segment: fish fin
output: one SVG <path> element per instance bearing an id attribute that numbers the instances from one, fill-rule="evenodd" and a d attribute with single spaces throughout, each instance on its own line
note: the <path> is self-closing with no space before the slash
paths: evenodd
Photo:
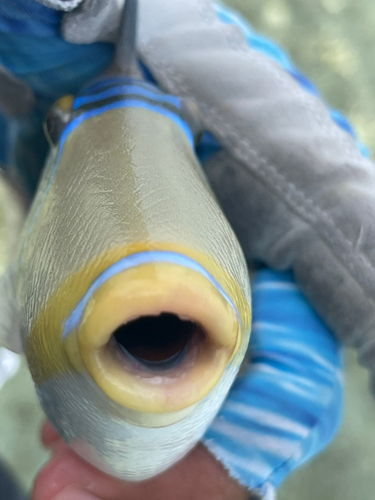
<path id="1" fill-rule="evenodd" d="M 0 344 L 10 350 L 17 353 L 23 353 L 20 331 L 19 314 L 17 304 L 15 290 L 14 269 L 10 266 L 0 278 Z"/>
<path id="2" fill-rule="evenodd" d="M 138 67 L 136 47 L 137 31 L 137 18 L 138 4 L 137 0 L 126 0 L 123 10 L 118 37 L 116 43 L 116 49 L 114 59 L 112 66 L 112 71 L 115 71 L 130 77 L 139 77 L 140 72 Z"/>

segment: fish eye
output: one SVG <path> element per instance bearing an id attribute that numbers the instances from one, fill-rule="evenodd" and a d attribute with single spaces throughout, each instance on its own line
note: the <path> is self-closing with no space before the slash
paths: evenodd
<path id="1" fill-rule="evenodd" d="M 62 132 L 66 125 L 69 121 L 71 117 L 71 113 L 73 101 L 73 96 L 67 95 L 58 100 L 56 103 L 54 103 L 47 113 L 45 119 L 43 123 L 43 128 L 46 138 L 52 148 L 54 146 L 58 143 Z"/>

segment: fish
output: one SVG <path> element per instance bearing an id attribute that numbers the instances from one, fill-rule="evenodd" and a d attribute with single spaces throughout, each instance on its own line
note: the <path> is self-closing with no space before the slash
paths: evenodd
<path id="1" fill-rule="evenodd" d="M 140 481 L 161 473 L 187 454 L 201 438 L 220 409 L 238 373 L 247 351 L 251 326 L 251 305 L 249 277 L 245 258 L 235 235 L 220 208 L 197 159 L 194 146 L 200 132 L 199 113 L 194 103 L 168 94 L 141 78 L 136 62 L 136 0 L 127 0 L 114 62 L 105 73 L 91 82 L 75 96 L 62 96 L 47 113 L 44 127 L 50 149 L 37 190 L 20 236 L 17 254 L 0 286 L 8 304 L 2 323 L 3 337 L 24 351 L 40 402 L 48 418 L 61 437 L 83 458 L 106 473 L 125 480 Z M 16 330 L 21 340 L 14 339 Z"/>

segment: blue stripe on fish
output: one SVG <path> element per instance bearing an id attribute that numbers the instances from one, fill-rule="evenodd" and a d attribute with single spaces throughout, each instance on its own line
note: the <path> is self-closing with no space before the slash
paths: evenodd
<path id="1" fill-rule="evenodd" d="M 51 176 L 45 191 L 42 196 L 39 208 L 35 213 L 33 220 L 30 224 L 27 234 L 27 237 L 31 234 L 36 220 L 43 205 L 44 200 L 48 192 L 53 181 L 65 142 L 72 131 L 84 121 L 92 117 L 97 116 L 109 110 L 120 108 L 142 108 L 159 114 L 173 121 L 182 131 L 185 135 L 192 149 L 194 149 L 194 138 L 189 126 L 178 114 L 174 113 L 171 109 L 167 109 L 163 107 L 158 103 L 152 104 L 148 102 L 135 99 L 126 99 L 113 102 L 81 113 L 68 123 L 61 135 L 59 145 L 59 149 L 55 165 L 51 174 Z M 21 253 L 22 255 L 27 243 L 27 239 L 26 237 Z"/>
<path id="2" fill-rule="evenodd" d="M 167 109 L 158 103 L 152 103 L 145 101 L 139 100 L 135 98 L 125 99 L 112 102 L 97 108 L 91 109 L 80 114 L 68 124 L 64 131 L 68 131 L 68 134 L 81 123 L 85 120 L 95 116 L 97 116 L 107 111 L 118 108 L 143 108 L 161 115 L 173 121 L 183 132 L 188 140 L 191 147 L 194 148 L 194 139 L 189 126 L 181 117 L 170 109 Z M 60 153 L 63 145 L 63 138 L 60 139 Z"/>
<path id="3" fill-rule="evenodd" d="M 181 104 L 180 99 L 176 97 L 160 93 L 156 93 L 152 90 L 151 90 L 132 84 L 126 85 L 115 85 L 93 94 L 87 94 L 78 96 L 74 101 L 73 110 L 75 110 L 84 104 L 98 102 L 108 97 L 134 95 L 140 96 L 148 98 L 156 103 L 168 103 L 173 105 L 177 108 L 180 108 Z"/>
<path id="4" fill-rule="evenodd" d="M 141 80 L 136 80 L 133 78 L 119 75 L 112 77 L 103 79 L 103 78 L 90 85 L 85 87 L 82 91 L 79 92 L 79 96 L 81 96 L 93 93 L 111 85 L 133 85 L 135 84 L 139 87 L 145 88 L 159 94 L 164 94 L 160 89 L 151 83 Z"/>
<path id="5" fill-rule="evenodd" d="M 239 313 L 232 301 L 217 281 L 199 264 L 190 258 L 184 255 L 169 251 L 145 251 L 129 255 L 113 264 L 95 279 L 84 296 L 77 305 L 65 322 L 62 335 L 62 338 L 65 338 L 71 330 L 78 326 L 85 307 L 90 298 L 97 289 L 109 279 L 117 274 L 140 265 L 151 263 L 170 263 L 179 265 L 183 267 L 188 268 L 204 276 L 218 291 L 233 309 L 240 321 Z"/>

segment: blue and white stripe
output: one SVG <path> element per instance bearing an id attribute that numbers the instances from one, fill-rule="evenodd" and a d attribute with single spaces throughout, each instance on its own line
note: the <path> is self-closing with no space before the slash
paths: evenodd
<path id="1" fill-rule="evenodd" d="M 329 442 L 336 431 L 341 418 L 342 366 L 340 347 L 330 332 L 310 307 L 296 286 L 290 273 L 279 273 L 264 269 L 256 273 L 253 285 L 253 330 L 250 342 L 250 363 L 245 374 L 237 379 L 219 414 L 204 437 L 204 444 L 222 463 L 232 476 L 267 500 L 273 499 L 278 485 L 292 470 L 315 454 Z"/>

